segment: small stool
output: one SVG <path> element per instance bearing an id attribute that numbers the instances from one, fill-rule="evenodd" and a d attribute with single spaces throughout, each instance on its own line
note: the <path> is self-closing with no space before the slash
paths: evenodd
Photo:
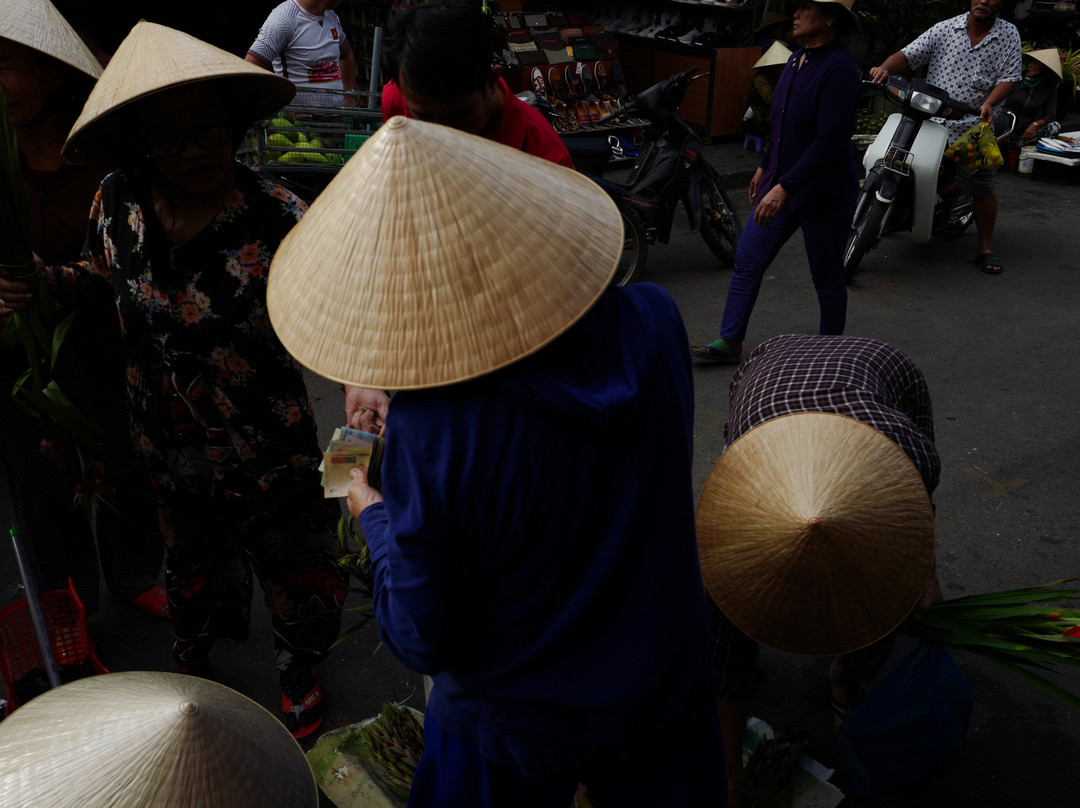
<path id="1" fill-rule="evenodd" d="M 745 134 L 743 149 L 748 149 L 752 142 L 756 151 L 761 151 L 763 147 L 763 139 L 761 135 L 753 134 Z"/>

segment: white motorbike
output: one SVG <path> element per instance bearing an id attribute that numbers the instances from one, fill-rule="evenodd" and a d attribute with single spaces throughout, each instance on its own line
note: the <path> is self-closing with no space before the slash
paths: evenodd
<path id="1" fill-rule="evenodd" d="M 864 82 L 864 86 L 882 91 L 902 106 L 903 111 L 891 115 L 872 144 L 868 147 L 863 160 L 866 174 L 843 256 L 845 277 L 850 281 L 864 256 L 875 247 L 885 232 L 910 230 L 915 244 L 926 243 L 933 235 L 951 238 L 965 231 L 975 218 L 971 195 L 957 187 L 955 180 L 958 169 L 954 162 L 943 157 L 948 141 L 948 128 L 930 118 L 947 116 L 951 110 L 978 116 L 979 110 L 948 96 L 947 92 L 928 83 L 891 76 L 885 84 Z M 995 115 L 994 134 L 999 141 L 1008 137 L 1015 125 L 1015 117 L 1010 113 Z"/>

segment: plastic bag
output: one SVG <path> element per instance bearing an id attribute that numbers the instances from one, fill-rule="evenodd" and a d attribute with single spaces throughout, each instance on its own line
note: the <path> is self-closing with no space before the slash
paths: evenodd
<path id="1" fill-rule="evenodd" d="M 1004 160 L 996 139 L 989 123 L 980 122 L 966 132 L 944 151 L 945 157 L 952 160 L 969 172 L 1002 166 Z"/>
<path id="2" fill-rule="evenodd" d="M 962 762 L 969 722 L 974 704 L 972 688 L 947 651 L 940 647 L 918 646 L 901 660 L 850 714 L 841 726 L 838 741 L 844 765 L 853 786 L 864 795 L 873 796 L 892 788 L 920 783 Z"/>

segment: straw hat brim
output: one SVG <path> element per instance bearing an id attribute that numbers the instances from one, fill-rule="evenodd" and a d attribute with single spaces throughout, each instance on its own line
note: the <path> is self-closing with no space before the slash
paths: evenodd
<path id="1" fill-rule="evenodd" d="M 575 171 L 498 143 L 439 125 L 398 117 L 381 127 L 346 164 L 279 246 L 269 272 L 267 301 L 270 318 L 279 339 L 298 361 L 325 378 L 362 387 L 399 390 L 449 385 L 489 373 L 529 355 L 555 339 L 588 311 L 611 281 L 623 247 L 621 216 L 610 197 L 594 182 Z"/>
<path id="2" fill-rule="evenodd" d="M 763 19 L 760 25 L 755 29 L 754 33 L 756 34 L 779 23 L 792 21 L 792 17 L 776 12 L 769 12 Z"/>
<path id="3" fill-rule="evenodd" d="M 838 5 L 846 11 L 849 18 L 853 23 L 858 24 L 858 18 L 853 9 L 853 0 L 811 0 L 813 2 L 824 5 Z"/>
<path id="4" fill-rule="evenodd" d="M 1060 52 L 1055 48 L 1027 52 L 1022 55 L 1032 58 L 1053 72 L 1056 76 L 1058 81 L 1063 80 L 1063 73 Z"/>
<path id="5" fill-rule="evenodd" d="M 73 163 L 87 163 L 111 157 L 116 148 L 130 146 L 118 141 L 131 133 L 124 128 L 128 122 L 125 114 L 133 104 L 161 92 L 187 85 L 223 80 L 229 81 L 232 96 L 248 118 L 243 123 L 268 116 L 288 104 L 297 90 L 291 81 L 182 32 L 158 24 L 140 21 L 120 45 L 92 91 L 63 148 L 64 158 Z"/>
<path id="6" fill-rule="evenodd" d="M 54 6 L 47 0 L 5 0 L 0 6 L 0 37 L 16 42 L 53 58 L 95 79 L 99 77 L 102 71 L 101 65 L 82 39 Z"/>
<path id="7" fill-rule="evenodd" d="M 697 528 L 703 578 L 713 600 L 738 629 L 761 644 L 783 652 L 811 656 L 846 653 L 866 646 L 892 632 L 917 604 L 933 566 L 935 531 L 932 507 L 918 470 L 899 446 L 874 428 L 847 416 L 818 412 L 787 415 L 769 420 L 741 436 L 719 458 L 706 481 L 697 508 Z"/>
<path id="8" fill-rule="evenodd" d="M 754 70 L 769 67 L 786 65 L 793 52 L 782 43 L 776 40 L 753 66 Z"/>
<path id="9" fill-rule="evenodd" d="M 0 724 L 0 805 L 45 805 L 51 808 L 139 808 L 152 805 L 190 808 L 316 808 L 319 792 L 305 755 L 283 724 L 258 704 L 220 684 L 194 677 L 157 672 L 122 672 L 84 678 L 49 691 L 26 703 Z"/>

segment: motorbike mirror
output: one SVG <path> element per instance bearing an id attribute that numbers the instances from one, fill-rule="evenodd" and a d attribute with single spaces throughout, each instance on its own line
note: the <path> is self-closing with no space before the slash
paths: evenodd
<path id="1" fill-rule="evenodd" d="M 1015 113 L 1008 111 L 1003 111 L 995 115 L 991 124 L 991 129 L 996 139 L 999 141 L 1006 139 L 1014 132 L 1016 126 L 1017 120 Z"/>

